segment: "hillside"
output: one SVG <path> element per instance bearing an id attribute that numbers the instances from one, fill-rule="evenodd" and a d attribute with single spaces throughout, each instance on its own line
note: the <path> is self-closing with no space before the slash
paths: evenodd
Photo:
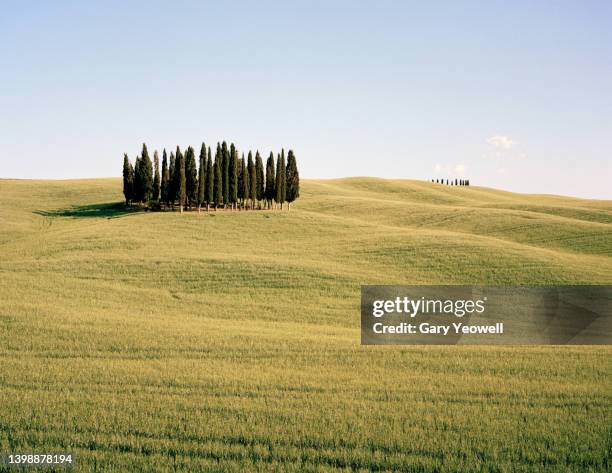
<path id="1" fill-rule="evenodd" d="M 302 182 L 302 197 L 287 211 L 180 213 L 128 212 L 121 203 L 121 180 L 26 181 L 0 180 L 0 399 L 0 450 L 73 450 L 79 460 L 77 472 L 99 467 L 142 470 L 184 468 L 233 471 L 334 471 L 338 469 L 389 471 L 400 469 L 510 471 L 510 464 L 553 471 L 600 470 L 610 463 L 605 440 L 609 438 L 612 363 L 610 347 L 365 347 L 359 346 L 359 292 L 361 284 L 478 283 L 521 284 L 575 283 L 612 284 L 612 201 L 518 194 L 477 187 L 449 187 L 418 181 L 353 178 Z"/>

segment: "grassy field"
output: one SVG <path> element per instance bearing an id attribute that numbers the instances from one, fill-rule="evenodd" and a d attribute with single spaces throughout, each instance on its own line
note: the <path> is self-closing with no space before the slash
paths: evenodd
<path id="1" fill-rule="evenodd" d="M 517 194 L 476 187 L 448 187 L 422 182 L 355 178 L 339 180 L 302 182 L 302 197 L 289 212 L 146 213 L 124 211 L 120 179 L 29 181 L 0 180 L 0 451 L 71 451 L 76 457 L 76 471 L 450 471 L 602 471 L 612 469 L 612 348 L 606 347 L 362 347 L 359 343 L 359 293 L 361 284 L 478 283 L 520 284 L 573 283 L 612 284 L 612 202 Z"/>

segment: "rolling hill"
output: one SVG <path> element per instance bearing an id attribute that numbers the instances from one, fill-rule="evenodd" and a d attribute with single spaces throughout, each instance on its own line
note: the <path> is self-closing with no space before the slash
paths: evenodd
<path id="1" fill-rule="evenodd" d="M 359 343 L 359 293 L 361 284 L 612 284 L 612 202 L 542 195 L 524 195 L 477 187 L 450 187 L 417 181 L 349 178 L 302 181 L 302 195 L 290 211 L 153 213 L 128 211 L 122 204 L 121 179 L 50 181 L 0 181 L 0 451 L 72 451 L 78 470 L 199 471 L 601 471 L 611 467 L 610 450 L 612 350 L 608 347 L 362 347 Z"/>

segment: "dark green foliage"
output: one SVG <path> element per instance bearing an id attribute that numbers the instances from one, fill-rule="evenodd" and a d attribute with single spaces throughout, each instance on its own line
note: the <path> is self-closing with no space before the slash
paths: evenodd
<path id="1" fill-rule="evenodd" d="M 247 198 L 252 200 L 254 205 L 254 201 L 256 197 L 256 191 L 257 181 L 256 172 L 253 160 L 252 152 L 249 150 L 248 157 L 247 167 L 247 171 L 249 178 L 249 184 Z"/>
<path id="2" fill-rule="evenodd" d="M 205 174 L 206 170 L 206 147 L 204 143 L 202 143 L 201 149 L 199 157 L 199 166 L 198 185 L 198 189 L 197 202 L 198 208 L 204 204 L 205 200 L 205 196 L 206 176 Z"/>
<path id="3" fill-rule="evenodd" d="M 237 196 L 241 203 L 245 197 L 244 178 L 245 171 L 244 156 L 244 152 L 241 158 L 238 159 L 237 168 L 237 179 L 238 183 Z"/>
<path id="4" fill-rule="evenodd" d="M 286 178 L 286 199 L 289 205 L 299 197 L 299 174 L 296 159 L 294 154 L 292 150 L 289 150 L 287 159 Z"/>
<path id="5" fill-rule="evenodd" d="M 279 156 L 277 162 L 276 176 L 275 183 L 275 201 L 281 204 L 281 208 L 286 199 L 286 169 L 285 164 L 284 149 Z"/>
<path id="6" fill-rule="evenodd" d="M 227 147 L 227 143 L 223 140 L 221 148 L 222 158 L 221 162 L 222 168 L 221 167 L 222 175 L 222 183 L 223 189 L 222 193 L 223 197 L 223 202 L 224 206 L 228 204 L 229 200 L 229 152 Z"/>
<path id="7" fill-rule="evenodd" d="M 237 196 L 238 198 L 238 202 L 242 202 L 243 197 L 242 192 L 242 159 L 238 157 L 238 153 L 236 153 L 237 162 L 236 165 L 236 173 L 238 188 Z"/>
<path id="8" fill-rule="evenodd" d="M 176 183 L 177 197 L 178 201 L 181 211 L 182 211 L 186 203 L 187 197 L 186 178 L 185 159 L 179 147 L 177 145 L 176 156 L 175 169 Z"/>
<path id="9" fill-rule="evenodd" d="M 264 175 L 263 162 L 260 155 L 257 150 L 255 158 L 256 183 L 256 199 L 261 202 L 264 198 L 265 183 L 264 179 Z"/>
<path id="10" fill-rule="evenodd" d="M 223 191 L 222 172 L 221 168 L 222 162 L 222 154 L 218 143 L 214 164 L 214 196 L 213 196 L 215 208 L 217 208 L 221 203 L 223 199 Z"/>
<path id="11" fill-rule="evenodd" d="M 126 153 L 124 155 L 123 170 L 123 191 L 126 202 L 127 205 L 133 200 L 134 186 L 134 170 Z"/>
<path id="12" fill-rule="evenodd" d="M 241 174 L 242 178 L 241 193 L 243 201 L 246 207 L 246 202 L 249 197 L 250 182 L 249 175 L 247 164 L 243 153 L 241 161 Z"/>
<path id="13" fill-rule="evenodd" d="M 206 178 L 205 199 L 207 207 L 214 202 L 214 175 L 212 158 L 211 153 L 211 149 L 209 146 L 208 150 L 208 154 L 206 162 Z"/>
<path id="14" fill-rule="evenodd" d="M 193 147 L 189 146 L 186 151 L 184 156 L 185 162 L 186 186 L 186 195 L 188 208 L 190 208 L 197 204 L 197 196 L 198 192 L 197 179 L 197 167 L 195 157 L 195 152 Z"/>
<path id="15" fill-rule="evenodd" d="M 153 169 L 152 162 L 149 156 L 146 144 L 143 144 L 141 159 L 140 174 L 141 172 L 140 185 L 141 185 L 140 192 L 141 201 L 145 203 L 151 201 L 153 193 Z"/>
<path id="16" fill-rule="evenodd" d="M 154 168 L 153 191 L 152 198 L 156 203 L 160 198 L 160 184 L 161 186 L 160 180 L 159 159 L 157 150 L 154 153 Z"/>
<path id="17" fill-rule="evenodd" d="M 229 190 L 229 203 L 234 204 L 238 201 L 237 163 L 238 159 L 237 152 L 233 143 L 232 143 L 230 147 L 229 168 L 229 180 L 228 184 Z"/>
<path id="18" fill-rule="evenodd" d="M 179 146 L 168 155 L 164 148 L 160 170 L 158 151 L 154 152 L 153 163 L 149 157 L 147 147 L 143 144 L 141 156 L 137 156 L 133 168 L 128 157 L 124 154 L 123 167 L 123 190 L 126 204 L 137 202 L 148 204 L 152 201 L 158 203 L 155 208 L 163 208 L 160 203 L 174 207 L 178 202 L 182 212 L 185 206 L 199 208 L 206 203 L 208 209 L 210 205 L 237 208 L 271 208 L 273 202 L 282 204 L 286 201 L 290 204 L 299 197 L 299 174 L 294 153 L 290 149 L 286 163 L 284 150 L 279 153 L 276 165 L 271 151 L 264 171 L 263 160 L 258 150 L 255 155 L 249 150 L 247 159 L 242 152 L 242 158 L 238 158 L 238 152 L 233 142 L 229 145 L 224 141 L 217 144 L 214 160 L 212 158 L 212 149 L 202 143 L 198 164 L 193 147 L 189 146 L 183 154 Z M 469 180 L 450 180 L 450 185 L 469 185 Z"/>
<path id="19" fill-rule="evenodd" d="M 168 203 L 172 203 L 174 205 L 176 198 L 176 161 L 175 156 L 173 152 L 170 153 L 169 168 L 168 195 Z"/>
<path id="20" fill-rule="evenodd" d="M 166 151 L 164 148 L 162 155 L 162 160 L 161 183 L 160 190 L 161 196 L 161 200 L 167 204 L 168 204 L 169 200 L 168 196 L 169 194 L 169 183 L 170 177 L 168 167 L 168 160 Z"/>
<path id="21" fill-rule="evenodd" d="M 143 198 L 143 185 L 142 183 L 143 173 L 141 169 L 141 159 L 138 155 L 135 160 L 134 167 L 134 180 L 132 197 L 133 197 L 132 201 L 137 202 L 142 202 Z"/>
<path id="22" fill-rule="evenodd" d="M 271 151 L 266 164 L 266 173 L 265 194 L 265 198 L 268 203 L 268 206 L 270 206 L 275 196 L 275 172 L 274 157 Z"/>

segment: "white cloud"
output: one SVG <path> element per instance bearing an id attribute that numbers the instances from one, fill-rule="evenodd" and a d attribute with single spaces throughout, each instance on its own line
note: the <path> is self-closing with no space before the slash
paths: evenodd
<path id="1" fill-rule="evenodd" d="M 447 176 L 464 176 L 466 168 L 465 164 L 447 165 L 443 165 L 437 164 L 433 167 L 436 174 L 441 174 Z"/>
<path id="2" fill-rule="evenodd" d="M 487 139 L 488 143 L 495 148 L 504 150 L 508 150 L 514 146 L 515 142 L 510 137 L 502 135 L 496 135 Z"/>

